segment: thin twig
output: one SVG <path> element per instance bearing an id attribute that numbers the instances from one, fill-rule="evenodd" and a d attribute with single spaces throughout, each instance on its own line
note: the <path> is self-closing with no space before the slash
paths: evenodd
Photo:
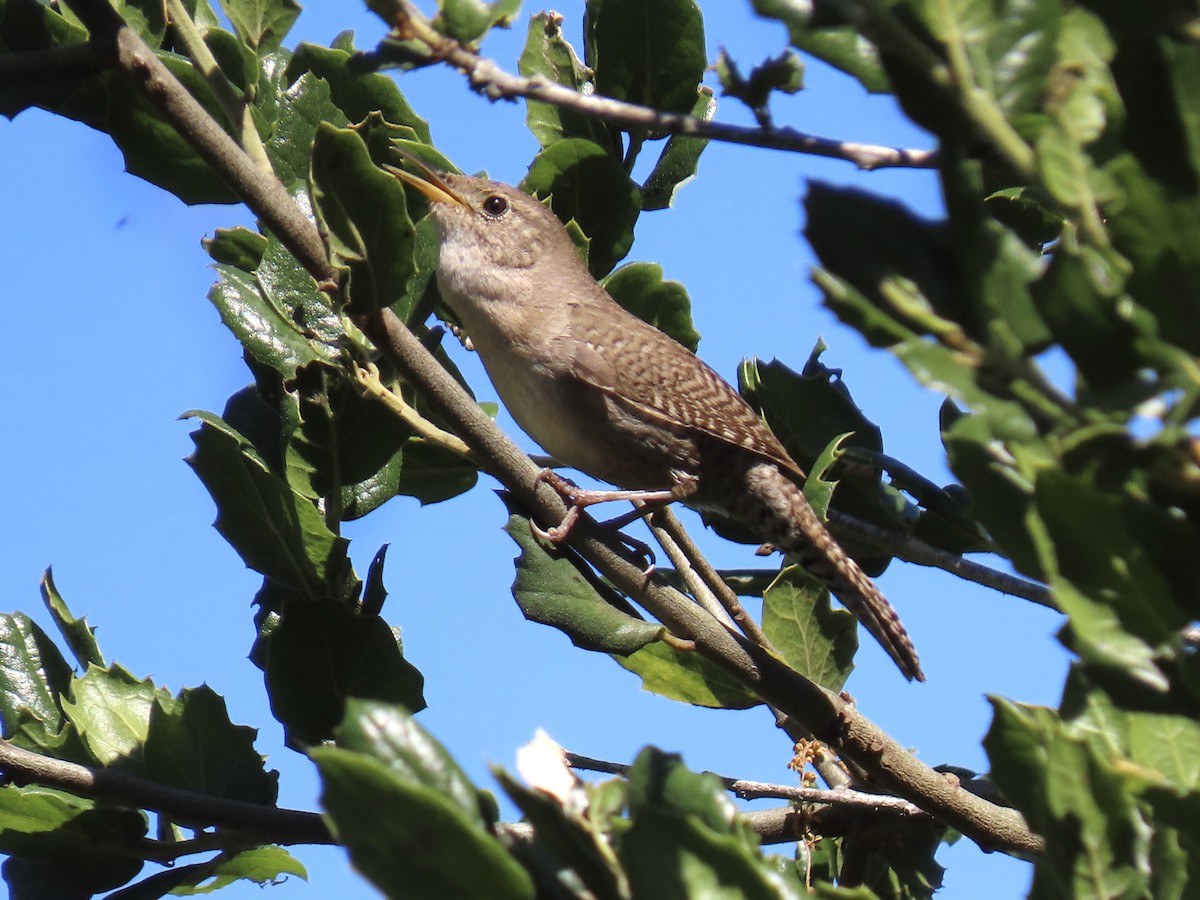
<path id="1" fill-rule="evenodd" d="M 710 121 L 687 114 L 666 112 L 594 94 L 584 94 L 553 82 L 541 75 L 523 77 L 506 72 L 494 62 L 436 31 L 425 17 L 407 0 L 395 0 L 396 24 L 429 46 L 434 55 L 467 75 L 472 88 L 493 100 L 524 98 L 545 103 L 631 130 L 684 136 L 841 159 L 868 170 L 890 167 L 931 168 L 936 165 L 936 151 L 895 148 L 838 140 L 807 134 L 791 128 L 748 127 Z"/>
<path id="2" fill-rule="evenodd" d="M 652 528 L 660 530 L 679 547 L 686 561 L 745 635 L 751 640 L 774 653 L 778 653 L 757 622 L 743 607 L 737 595 L 724 581 L 713 566 L 701 552 L 679 519 L 668 506 L 656 512 L 650 523 Z"/>
<path id="3" fill-rule="evenodd" d="M 417 410 L 406 402 L 397 392 L 390 389 L 382 382 L 378 368 L 372 362 L 364 366 L 355 365 L 353 370 L 357 383 L 364 394 L 381 402 L 412 429 L 415 435 L 426 442 L 450 451 L 467 459 L 473 459 L 469 447 L 457 436 L 440 428 L 421 415 Z"/>
<path id="4" fill-rule="evenodd" d="M 701 576 L 693 562 L 671 532 L 665 526 L 664 513 L 671 515 L 668 507 L 654 512 L 647 523 L 652 533 L 682 578 L 685 585 L 699 604 L 715 618 L 730 628 L 736 627 L 735 620 L 723 600 L 718 597 L 710 584 Z"/>
<path id="5" fill-rule="evenodd" d="M 924 811 L 904 798 L 870 793 L 845 788 L 827 789 L 775 784 L 717 775 L 726 789 L 742 799 L 774 798 L 813 804 L 848 805 L 873 810 L 885 809 L 908 816 L 927 816 Z M 567 765 L 575 769 L 621 775 L 628 774 L 629 765 L 585 756 L 564 750 Z"/>
<path id="6" fill-rule="evenodd" d="M 1011 595 L 1020 597 L 1051 609 L 1057 609 L 1047 588 L 1041 584 L 1008 574 L 933 546 L 912 536 L 881 527 L 834 510 L 830 510 L 830 523 L 835 536 L 850 535 L 906 561 L 942 569 L 965 579 Z"/>
<path id="7" fill-rule="evenodd" d="M 261 843 L 294 844 L 337 844 L 320 814 L 227 799 L 163 785 L 112 769 L 92 768 L 48 757 L 19 748 L 0 738 L 0 769 L 7 778 L 19 784 L 33 783 L 63 789 L 82 796 L 110 800 L 129 806 L 161 812 L 176 823 L 198 827 L 222 827 L 255 835 Z"/>
<path id="8" fill-rule="evenodd" d="M 228 121 L 238 132 L 238 143 L 263 172 L 272 174 L 273 168 L 256 127 L 250 105 L 221 69 L 181 0 L 167 0 L 166 9 L 168 20 L 179 36 L 193 65 L 205 79 L 225 114 Z"/>

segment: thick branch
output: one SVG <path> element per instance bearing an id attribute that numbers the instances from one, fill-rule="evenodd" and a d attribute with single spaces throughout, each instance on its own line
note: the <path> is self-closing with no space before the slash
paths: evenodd
<path id="1" fill-rule="evenodd" d="M 522 77 L 506 72 L 492 61 L 438 33 L 408 0 L 397 0 L 396 24 L 428 45 L 435 55 L 468 76 L 471 86 L 492 100 L 524 98 L 549 104 L 629 130 L 678 135 L 842 159 L 868 170 L 890 167 L 930 168 L 936 165 L 935 151 L 893 148 L 838 140 L 807 134 L 791 128 L 747 127 L 709 121 L 687 114 L 665 112 L 595 94 L 584 94 L 553 82 L 542 76 Z"/>
<path id="2" fill-rule="evenodd" d="M 34 783 L 62 789 L 78 795 L 115 801 L 124 805 L 153 810 L 164 814 L 174 822 L 195 827 L 221 827 L 252 834 L 264 843 L 293 844 L 332 844 L 336 842 L 319 814 L 231 800 L 166 786 L 111 769 L 92 768 L 43 756 L 17 747 L 5 740 L 0 740 L 0 771 L 17 784 Z"/>

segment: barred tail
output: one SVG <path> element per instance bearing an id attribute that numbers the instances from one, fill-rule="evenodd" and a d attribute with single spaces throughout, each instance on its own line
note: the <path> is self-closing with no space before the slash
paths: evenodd
<path id="1" fill-rule="evenodd" d="M 746 474 L 747 491 L 732 513 L 779 548 L 798 560 L 805 569 L 828 587 L 883 647 L 908 679 L 925 680 L 915 648 L 897 613 L 871 580 L 836 542 L 797 486 L 773 464 L 763 462 L 752 466 Z"/>

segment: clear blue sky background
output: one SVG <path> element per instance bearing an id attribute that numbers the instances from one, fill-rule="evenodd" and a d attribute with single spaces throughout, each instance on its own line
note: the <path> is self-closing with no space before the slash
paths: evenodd
<path id="1" fill-rule="evenodd" d="M 280 805 L 316 809 L 318 784 L 306 759 L 285 749 L 248 651 L 253 635 L 250 602 L 260 582 L 211 527 L 214 505 L 182 458 L 192 450 L 183 410 L 215 409 L 249 380 L 238 346 L 205 298 L 213 277 L 199 242 L 216 228 L 251 221 L 242 207 L 190 207 L 125 173 L 108 137 L 38 111 L 0 122 L 0 230 L 8 384 L 0 447 L 6 490 L 0 545 L 0 586 L 5 611 L 24 609 L 49 628 L 38 594 L 38 577 L 49 564 L 75 614 L 86 614 L 109 658 L 174 690 L 206 682 L 226 697 L 233 721 L 259 728 L 258 748 L 282 774 Z M 575 650 L 559 632 L 524 622 L 509 593 L 515 545 L 500 531 L 505 512 L 486 478 L 470 495 L 427 509 L 403 497 L 346 529 L 360 574 L 380 544 L 390 542 L 386 617 L 403 628 L 406 652 L 425 675 L 429 708 L 419 717 L 481 785 L 490 786 L 489 763 L 512 767 L 515 751 L 542 726 L 563 746 L 588 755 L 628 762 L 646 743 L 682 753 L 690 766 L 746 778 L 791 783 L 789 744 L 765 711 L 717 712 L 684 707 L 640 691 L 638 680 L 606 657 Z M 937 431 L 939 397 L 925 391 L 887 354 L 871 350 L 823 309 L 807 274 L 813 258 L 800 235 L 804 185 L 816 178 L 893 195 L 927 216 L 941 215 L 935 175 L 910 171 L 856 172 L 849 163 L 713 143 L 672 210 L 643 215 L 630 259 L 656 260 L 691 292 L 703 357 L 731 380 L 743 356 L 777 357 L 798 368 L 819 336 L 829 344 L 825 363 L 841 368 L 858 402 L 882 428 L 887 450 L 937 481 L 950 481 Z M 865 713 L 928 762 L 988 768 L 979 742 L 991 720 L 986 693 L 1050 705 L 1057 701 L 1067 659 L 1052 636 L 1060 623 L 1052 613 L 928 569 L 897 563 L 880 580 L 918 644 L 930 682 L 909 686 L 869 637 L 848 687 Z M 431 125 L 437 145 L 463 169 L 516 183 L 536 151 L 518 103 L 491 104 L 468 91 L 461 75 L 436 67 L 401 77 L 401 89 Z M 812 63 L 806 92 L 775 102 L 776 120 L 813 133 L 866 142 L 927 147 L 931 139 L 907 123 L 888 99 L 868 97 L 851 79 Z M 1029 867 L 962 841 L 938 857 L 949 867 L 943 898 L 1010 898 L 1026 893 Z M 705 2 L 710 61 L 722 45 L 747 68 L 785 45 L 783 27 L 754 19 L 747 3 Z M 248 885 L 223 891 L 225 897 L 375 897 L 376 892 L 351 872 L 340 849 L 298 848 L 311 880 L 293 879 L 265 894 Z M 378 20 L 350 4 L 323 4 L 303 14 L 291 39 L 327 43 L 346 28 L 367 48 L 384 33 Z M 524 18 L 512 32 L 490 37 L 484 51 L 512 71 L 525 34 Z M 751 548 L 706 541 L 719 565 L 751 565 Z M 583 3 L 562 2 L 566 36 L 578 45 Z M 482 399 L 495 399 L 476 361 L 458 354 Z M 717 112 L 724 121 L 750 122 L 740 105 L 726 100 Z"/>

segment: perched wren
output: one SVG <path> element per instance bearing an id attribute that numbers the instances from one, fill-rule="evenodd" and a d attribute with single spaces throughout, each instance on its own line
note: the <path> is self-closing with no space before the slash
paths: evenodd
<path id="1" fill-rule="evenodd" d="M 510 186 L 473 177 L 425 172 L 422 178 L 394 168 L 393 173 L 428 197 L 440 240 L 437 282 L 442 298 L 458 316 L 503 402 L 521 427 L 557 460 L 622 489 L 664 492 L 692 507 L 717 511 L 796 558 L 808 571 L 829 587 L 883 646 L 907 678 L 925 680 L 914 648 L 894 609 L 852 559 L 838 546 L 797 485 L 805 475 L 773 434 L 731 386 L 682 345 L 619 306 L 591 276 L 560 221 L 544 204 Z"/>

